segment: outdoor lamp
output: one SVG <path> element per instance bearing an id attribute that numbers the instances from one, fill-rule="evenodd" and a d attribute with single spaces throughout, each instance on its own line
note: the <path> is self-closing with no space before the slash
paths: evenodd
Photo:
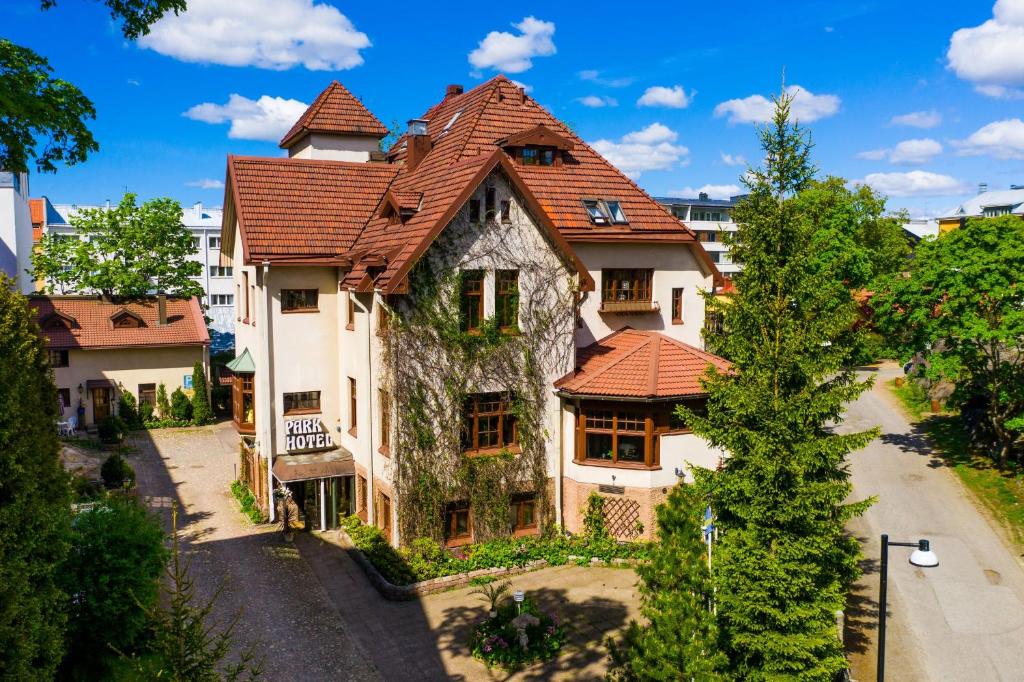
<path id="1" fill-rule="evenodd" d="M 521 607 L 525 597 L 523 590 L 518 590 L 513 593 L 513 598 L 517 608 L 517 613 L 521 613 Z"/>
<path id="2" fill-rule="evenodd" d="M 78 395 L 81 396 L 83 395 L 84 391 L 83 385 L 80 383 L 77 388 Z"/>
<path id="3" fill-rule="evenodd" d="M 911 555 L 909 560 L 911 564 L 920 567 L 934 567 L 938 565 L 939 561 L 937 556 L 930 548 L 929 540 L 923 539 L 918 542 L 918 548 Z"/>
<path id="4" fill-rule="evenodd" d="M 939 562 L 937 555 L 930 549 L 930 542 L 926 539 L 921 539 L 916 542 L 890 542 L 887 534 L 881 534 L 881 557 L 879 579 L 879 613 L 878 636 L 877 669 L 877 682 L 884 682 L 886 621 L 887 603 L 887 586 L 888 552 L 890 546 L 911 547 L 916 548 L 911 555 L 909 561 L 914 566 L 925 568 L 937 567 Z"/>

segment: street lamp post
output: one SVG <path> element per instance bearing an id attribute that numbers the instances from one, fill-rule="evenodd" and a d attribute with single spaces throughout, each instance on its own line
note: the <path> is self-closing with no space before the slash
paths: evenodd
<path id="1" fill-rule="evenodd" d="M 912 565 L 923 567 L 934 567 L 939 564 L 938 558 L 934 552 L 930 550 L 929 540 L 923 539 L 916 542 L 890 542 L 887 534 L 881 534 L 881 554 L 879 600 L 878 654 L 877 659 L 877 682 L 884 682 L 887 592 L 888 547 L 892 546 L 909 547 L 916 548 L 909 560 Z"/>

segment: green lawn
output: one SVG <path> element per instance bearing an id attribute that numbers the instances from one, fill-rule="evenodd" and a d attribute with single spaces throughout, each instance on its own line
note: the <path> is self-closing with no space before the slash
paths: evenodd
<path id="1" fill-rule="evenodd" d="M 1024 550 L 1024 470 L 1016 466 L 1000 469 L 993 459 L 985 453 L 972 450 L 958 416 L 954 414 L 929 414 L 929 402 L 921 389 L 914 384 L 906 383 L 901 387 L 896 387 L 894 382 L 889 382 L 890 390 L 899 398 L 912 420 L 921 424 L 928 435 L 937 454 L 950 465 L 967 487 L 1007 530 L 1019 549 Z"/>

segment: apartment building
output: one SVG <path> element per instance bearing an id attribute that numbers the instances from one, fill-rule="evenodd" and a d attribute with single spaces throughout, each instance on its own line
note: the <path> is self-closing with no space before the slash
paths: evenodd
<path id="1" fill-rule="evenodd" d="M 235 292 L 231 267 L 220 265 L 222 209 L 218 207 L 208 207 L 198 202 L 191 206 L 183 208 L 182 222 L 192 232 L 195 251 L 193 258 L 203 264 L 203 273 L 195 278 L 203 287 L 205 293 L 202 302 L 211 321 L 210 328 L 221 334 L 233 334 L 235 322 Z M 71 223 L 72 218 L 83 209 L 110 209 L 110 202 L 99 205 L 53 203 L 46 197 L 31 199 L 33 222 L 39 232 L 72 235 L 76 232 Z"/>
<path id="2" fill-rule="evenodd" d="M 723 456 L 678 421 L 672 408 L 680 402 L 699 409 L 704 399 L 699 378 L 711 365 L 725 371 L 728 363 L 702 350 L 703 297 L 724 281 L 702 242 L 685 226 L 507 78 L 498 76 L 469 91 L 452 85 L 385 154 L 375 150 L 388 130 L 338 82 L 325 89 L 282 140 L 286 158 L 228 156 L 221 264 L 233 268 L 237 304 L 236 357 L 232 362 L 235 426 L 254 452 L 255 490 L 274 519 L 275 496 L 290 495 L 303 511 L 307 527 L 332 528 L 350 512 L 380 527 L 394 544 L 412 540 L 415 517 L 430 519 L 450 547 L 495 534 L 531 534 L 550 522 L 580 533 L 586 497 L 593 491 L 607 498 L 618 537 L 652 536 L 655 506 L 696 466 L 715 467 Z M 509 510 L 481 509 L 464 471 L 503 472 L 494 484 L 507 494 Z M 440 497 L 416 498 L 425 489 L 442 490 Z"/>
<path id="3" fill-rule="evenodd" d="M 29 205 L 29 184 L 28 174 L 0 171 L 0 270 L 13 279 L 18 290 L 25 294 L 34 291 L 34 283 L 25 271 L 30 268 L 33 237 L 33 230 Z"/>
<path id="4" fill-rule="evenodd" d="M 707 193 L 702 192 L 695 198 L 655 197 L 656 201 L 663 205 L 674 216 L 694 231 L 707 252 L 722 274 L 727 276 L 740 270 L 742 266 L 733 262 L 728 248 L 722 238 L 725 233 L 735 233 L 737 229 L 732 217 L 732 210 L 742 195 L 734 196 L 727 200 L 711 199 Z"/>

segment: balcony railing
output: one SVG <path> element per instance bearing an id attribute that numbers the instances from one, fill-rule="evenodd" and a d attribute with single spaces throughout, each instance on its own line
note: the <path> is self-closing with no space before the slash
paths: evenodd
<path id="1" fill-rule="evenodd" d="M 658 303 L 650 300 L 640 300 L 638 301 L 603 301 L 599 309 L 600 313 L 627 314 L 637 314 L 657 312 L 661 310 Z"/>

